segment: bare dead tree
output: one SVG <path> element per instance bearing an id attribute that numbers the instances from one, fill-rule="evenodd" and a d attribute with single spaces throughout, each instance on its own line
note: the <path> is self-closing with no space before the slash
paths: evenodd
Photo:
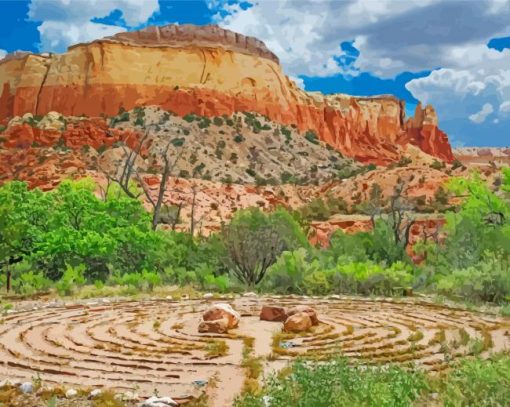
<path id="1" fill-rule="evenodd" d="M 399 245 L 405 250 L 409 244 L 410 232 L 413 225 L 415 224 L 416 220 L 411 217 L 410 213 L 412 206 L 407 202 L 403 196 L 406 187 L 406 183 L 400 180 L 395 187 L 394 192 L 390 198 L 389 205 L 389 215 L 388 213 L 389 224 L 393 232 L 395 244 Z"/>
<path id="2" fill-rule="evenodd" d="M 236 278 L 250 287 L 253 287 L 261 281 L 264 277 L 268 268 L 275 263 L 278 257 L 286 249 L 286 243 L 276 227 L 271 225 L 266 225 L 255 228 L 251 228 L 246 225 L 232 224 L 224 226 L 222 230 L 222 237 L 227 253 L 226 261 Z"/>
<path id="3" fill-rule="evenodd" d="M 196 196 L 198 192 L 198 191 L 197 187 L 195 183 L 193 183 L 192 188 L 192 202 L 191 206 L 190 223 L 190 232 L 191 236 L 194 236 L 195 224 L 195 216 Z"/>
<path id="4" fill-rule="evenodd" d="M 148 139 L 153 126 L 148 126 L 135 149 L 128 150 L 123 144 L 122 148 L 126 158 L 125 159 L 120 174 L 111 175 L 108 171 L 103 171 L 109 183 L 113 182 L 119 185 L 126 195 L 134 199 L 139 199 L 142 193 L 153 208 L 152 225 L 152 230 L 156 229 L 160 219 L 160 215 L 164 197 L 169 178 L 177 164 L 182 154 L 182 148 L 172 161 L 169 155 L 172 139 L 169 140 L 160 152 L 160 156 L 163 162 L 163 167 L 157 197 L 154 199 L 147 184 L 140 173 L 136 163 L 137 159 L 141 156 L 141 152 L 145 144 Z M 143 192 L 136 192 L 131 189 L 130 186 L 132 180 L 136 181 L 141 188 Z"/>

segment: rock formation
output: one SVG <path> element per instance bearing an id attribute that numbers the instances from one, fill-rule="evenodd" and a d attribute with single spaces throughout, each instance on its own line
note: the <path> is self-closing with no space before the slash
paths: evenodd
<path id="1" fill-rule="evenodd" d="M 454 160 L 446 135 L 439 130 L 433 108 L 428 106 L 406 123 L 404 103 L 392 96 L 356 97 L 341 94 L 326 96 L 319 93 L 308 93 L 300 89 L 284 75 L 276 56 L 259 41 L 215 26 L 171 26 L 149 27 L 137 32 L 123 33 L 88 43 L 71 46 L 65 54 L 13 54 L 0 61 L 0 120 L 29 112 L 39 116 L 55 110 L 65 115 L 116 115 L 120 108 L 128 109 L 142 105 L 157 105 L 181 115 L 191 112 L 206 116 L 214 116 L 241 111 L 252 111 L 268 116 L 271 120 L 288 125 L 295 124 L 301 131 L 312 130 L 323 140 L 347 156 L 366 162 L 385 164 L 399 159 L 401 155 L 399 147 L 410 143 L 417 146 L 425 152 L 447 161 Z"/>

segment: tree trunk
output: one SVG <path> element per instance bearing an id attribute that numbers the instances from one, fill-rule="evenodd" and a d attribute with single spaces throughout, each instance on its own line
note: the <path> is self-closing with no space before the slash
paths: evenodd
<path id="1" fill-rule="evenodd" d="M 6 284 L 6 288 L 8 294 L 10 292 L 11 286 L 12 273 L 10 268 L 8 264 L 7 269 Z"/>

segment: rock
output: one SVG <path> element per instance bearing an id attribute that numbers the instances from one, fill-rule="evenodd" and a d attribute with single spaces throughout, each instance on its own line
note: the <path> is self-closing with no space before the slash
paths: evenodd
<path id="1" fill-rule="evenodd" d="M 248 293 L 244 293 L 243 296 L 244 297 L 257 297 L 258 295 L 257 293 L 253 292 L 246 292 Z"/>
<path id="2" fill-rule="evenodd" d="M 203 296 L 204 299 L 211 299 L 215 296 L 211 293 L 205 293 Z"/>
<path id="3" fill-rule="evenodd" d="M 139 400 L 139 396 L 138 393 L 129 391 L 118 395 L 120 400 L 125 401 L 137 401 Z"/>
<path id="4" fill-rule="evenodd" d="M 181 297 L 181 300 L 189 300 L 189 295 L 185 294 L 184 293 Z"/>
<path id="5" fill-rule="evenodd" d="M 240 314 L 233 309 L 230 304 L 224 303 L 219 303 L 211 306 L 205 311 L 202 317 L 202 321 L 213 321 L 225 318 L 228 320 L 228 329 L 234 328 L 238 326 L 240 318 Z"/>
<path id="6" fill-rule="evenodd" d="M 446 135 L 439 130 L 435 113 L 431 107 L 419 107 L 414 120 L 404 123 L 405 107 L 402 101 L 393 96 L 359 97 L 338 94 L 334 95 L 310 94 L 300 89 L 284 75 L 277 57 L 259 40 L 213 26 L 169 25 L 118 34 L 111 39 L 72 47 L 61 58 L 47 58 L 33 54 L 21 64 L 17 58 L 3 61 L 3 74 L 0 80 L 0 120 L 30 111 L 40 113 L 55 111 L 68 115 L 84 114 L 97 117 L 102 113 L 113 116 L 121 105 L 128 111 L 137 105 L 159 105 L 182 116 L 191 112 L 209 117 L 230 114 L 239 109 L 263 114 L 282 123 L 296 123 L 301 131 L 309 129 L 316 132 L 319 139 L 338 149 L 346 156 L 365 162 L 384 164 L 398 161 L 401 156 L 398 146 L 416 145 L 426 152 L 446 161 L 453 161 L 453 154 Z M 93 60 L 98 44 L 108 57 L 102 61 L 102 69 L 88 72 L 88 61 Z M 198 87 L 193 78 L 202 73 L 203 64 L 212 67 L 210 78 Z M 114 80 L 122 74 L 127 80 L 121 87 Z M 136 63 L 124 64 L 126 51 Z M 215 50 L 205 54 L 203 61 L 197 50 Z M 159 92 L 153 92 L 155 86 L 167 95 L 162 99 Z M 158 71 L 165 71 L 167 75 L 158 75 Z M 174 87 L 178 82 L 184 90 Z M 40 69 L 47 63 L 47 69 Z M 156 60 L 159 68 L 155 69 Z"/>
<path id="7" fill-rule="evenodd" d="M 178 403 L 171 398 L 169 397 L 161 397 L 153 396 L 151 397 L 140 404 L 139 403 L 139 407 L 171 407 L 178 406 Z"/>
<path id="8" fill-rule="evenodd" d="M 70 388 L 72 389 L 68 389 L 65 394 L 66 398 L 70 399 L 76 397 L 78 394 L 77 390 Z"/>
<path id="9" fill-rule="evenodd" d="M 261 310 L 260 315 L 260 320 L 284 322 L 285 321 L 287 317 L 287 312 L 286 314 L 285 308 L 278 306 L 274 306 L 264 305 Z"/>
<path id="10" fill-rule="evenodd" d="M 25 382 L 20 385 L 20 391 L 25 394 L 29 394 L 33 393 L 34 389 L 33 384 L 32 382 Z"/>
<path id="11" fill-rule="evenodd" d="M 288 332 L 301 332 L 306 331 L 312 327 L 312 322 L 309 314 L 303 312 L 299 312 L 288 317 L 284 324 L 284 330 Z"/>
<path id="12" fill-rule="evenodd" d="M 92 399 L 97 397 L 101 395 L 102 394 L 102 390 L 100 389 L 96 389 L 92 390 L 89 394 L 89 398 Z"/>
<path id="13" fill-rule="evenodd" d="M 298 305 L 288 310 L 287 314 L 289 317 L 297 313 L 303 313 L 301 312 L 308 314 L 311 320 L 313 326 L 320 324 L 319 323 L 318 317 L 316 311 L 312 308 L 308 306 L 304 305 Z"/>
<path id="14" fill-rule="evenodd" d="M 337 300 L 341 299 L 340 295 L 339 295 L 333 294 L 335 295 L 330 295 L 328 298 L 330 299 Z"/>
<path id="15" fill-rule="evenodd" d="M 216 319 L 218 320 L 206 321 L 203 320 L 199 323 L 198 330 L 199 333 L 226 333 L 229 328 L 229 320 L 226 318 Z"/>

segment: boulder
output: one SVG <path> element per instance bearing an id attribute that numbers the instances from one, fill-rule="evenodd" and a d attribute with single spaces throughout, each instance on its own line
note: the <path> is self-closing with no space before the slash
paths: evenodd
<path id="1" fill-rule="evenodd" d="M 260 315 L 260 320 L 284 322 L 287 318 L 287 314 L 285 308 L 278 306 L 274 306 L 264 305 L 261 310 Z"/>
<path id="2" fill-rule="evenodd" d="M 228 329 L 234 328 L 238 326 L 240 318 L 240 314 L 233 309 L 229 304 L 223 303 L 219 303 L 211 306 L 205 311 L 202 317 L 202 321 L 212 321 L 219 320 L 225 318 L 228 320 Z"/>
<path id="3" fill-rule="evenodd" d="M 319 324 L 319 320 L 316 311 L 312 308 L 308 306 L 304 305 L 298 305 L 288 310 L 287 315 L 289 317 L 297 313 L 306 313 L 310 317 L 311 321 L 314 326 Z"/>
<path id="4" fill-rule="evenodd" d="M 226 318 L 222 318 L 208 321 L 202 320 L 199 324 L 198 329 L 199 333 L 226 333 L 229 328 L 229 320 Z"/>
<path id="5" fill-rule="evenodd" d="M 308 313 L 302 312 L 298 312 L 288 317 L 284 323 L 284 330 L 287 332 L 301 332 L 309 330 L 312 326 L 312 321 Z"/>

